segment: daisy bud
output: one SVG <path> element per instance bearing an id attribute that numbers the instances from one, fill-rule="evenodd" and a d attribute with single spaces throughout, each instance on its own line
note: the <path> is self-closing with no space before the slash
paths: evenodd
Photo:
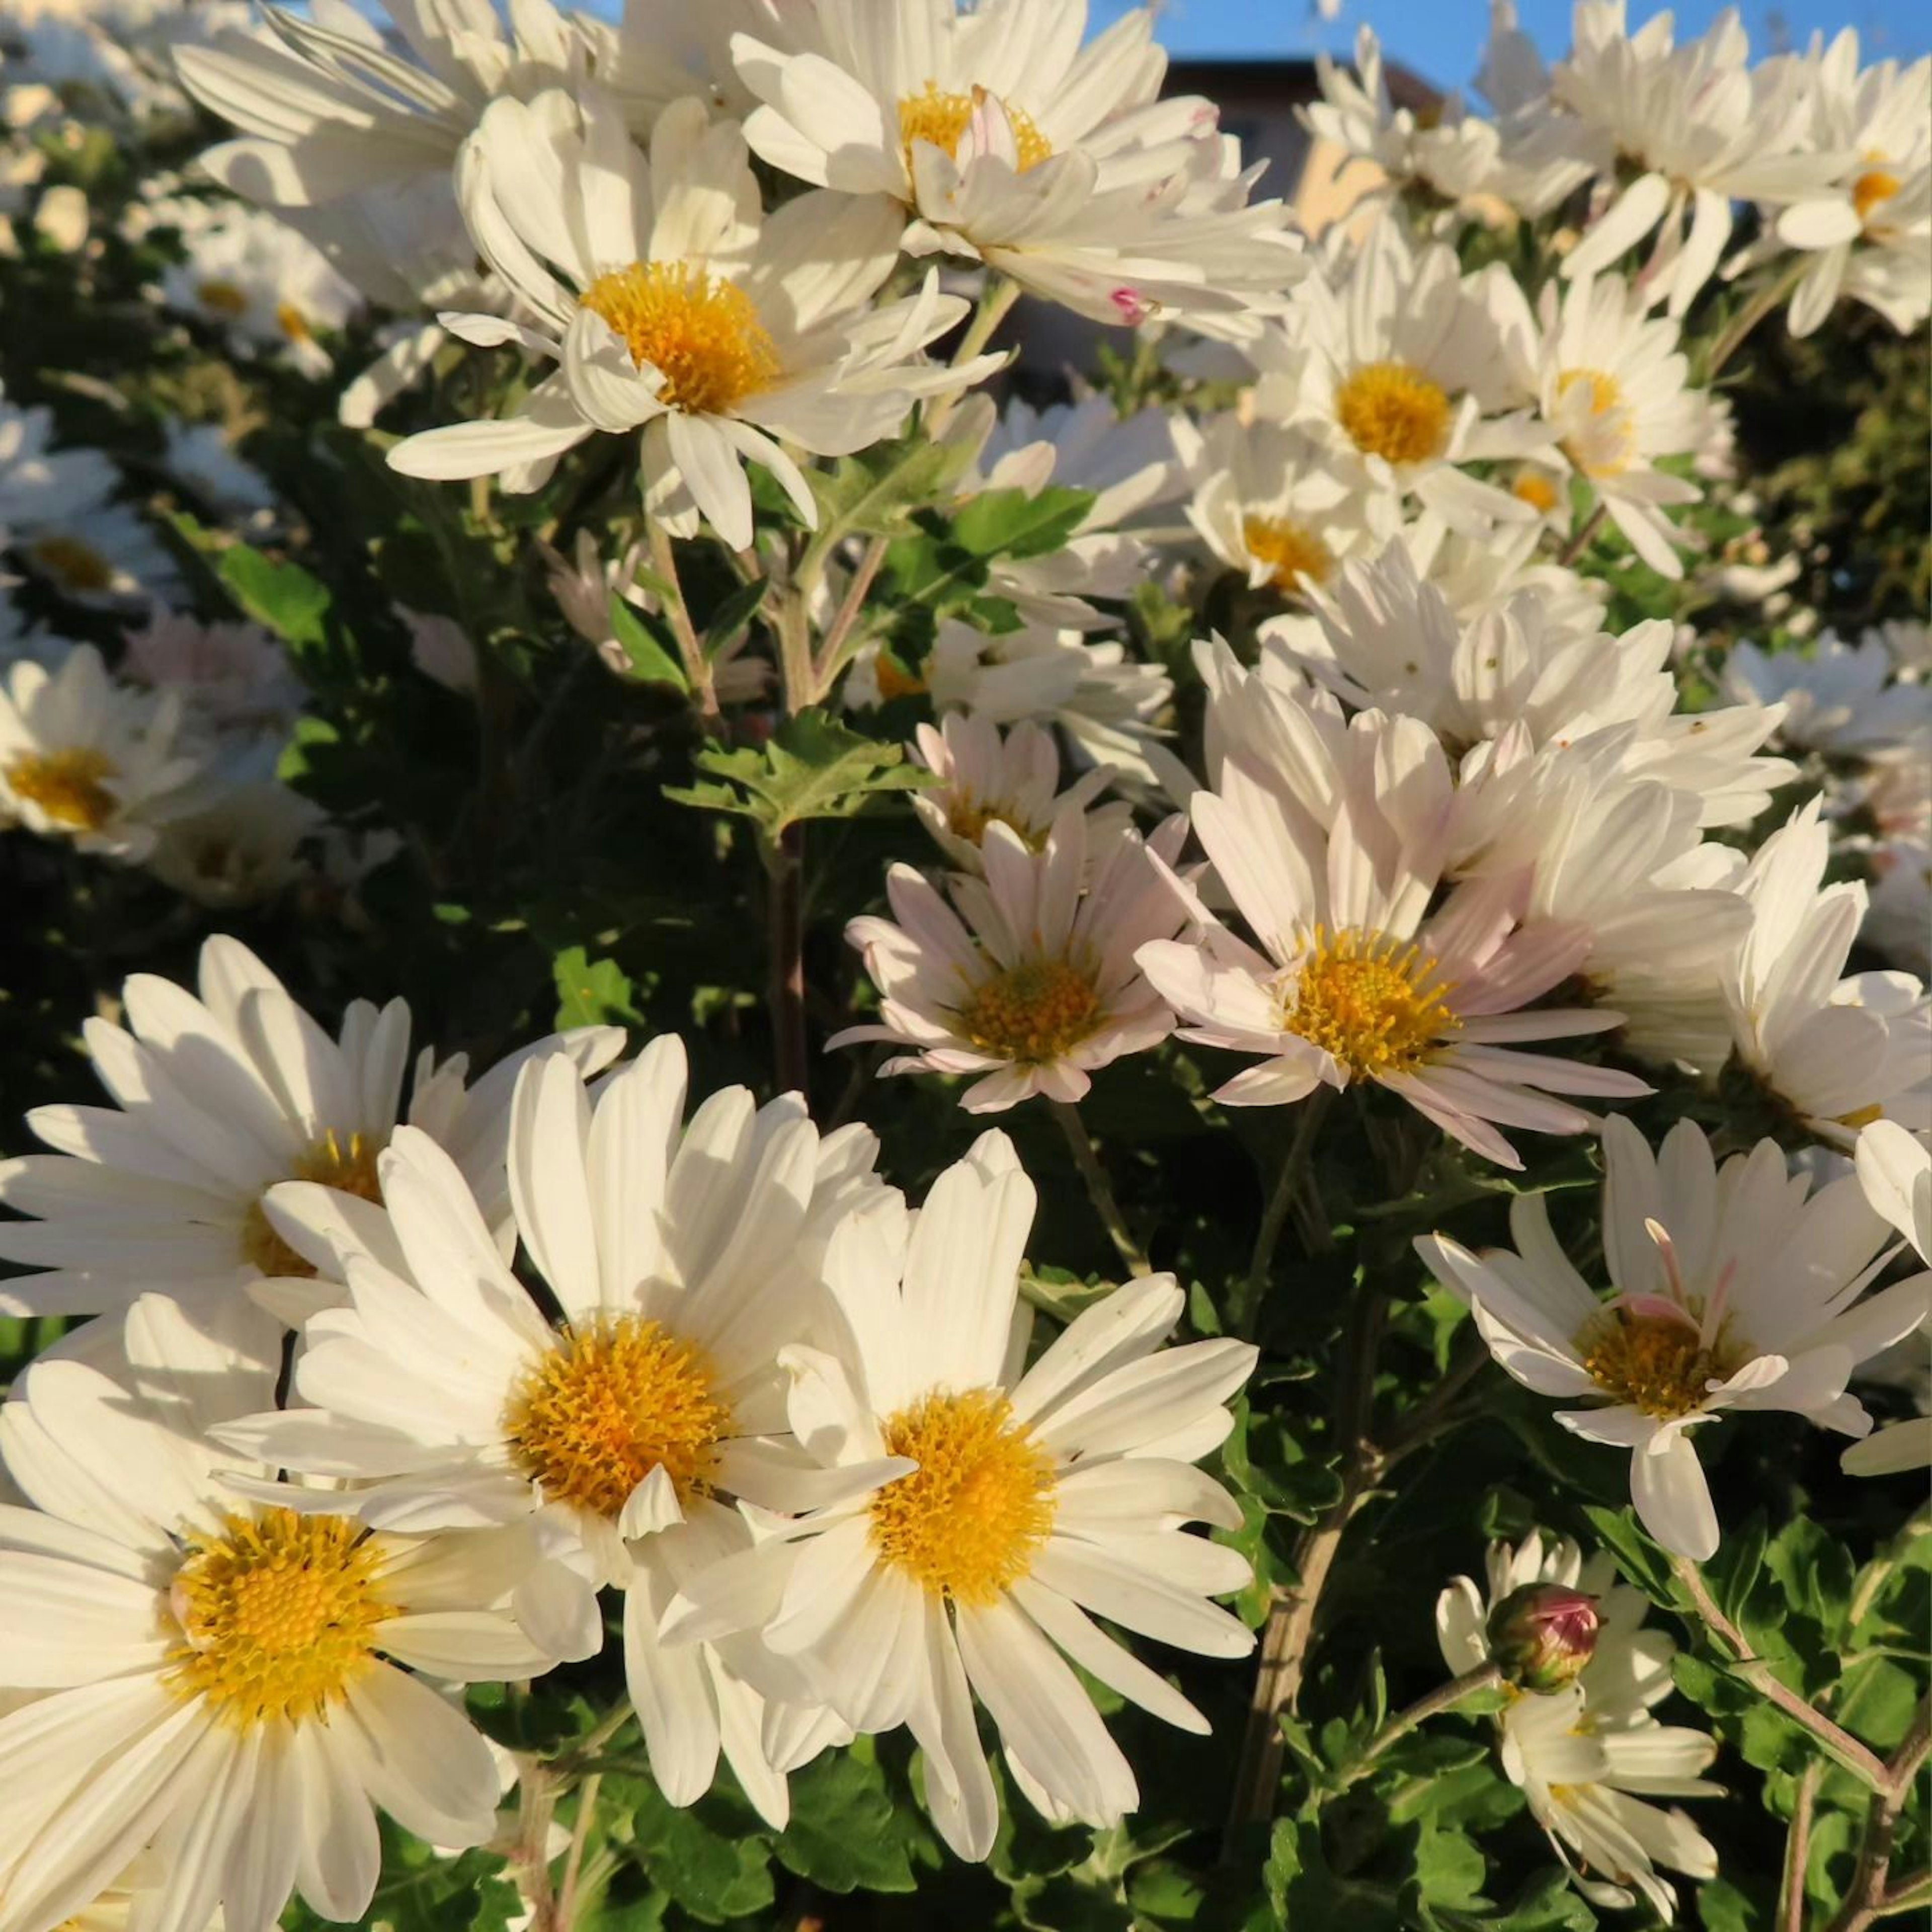
<path id="1" fill-rule="evenodd" d="M 1595 1649 L 1600 1625 L 1595 1598 L 1556 1582 L 1524 1585 L 1498 1601 L 1488 1618 L 1486 1634 L 1490 1656 L 1512 1685 L 1540 1695 L 1553 1693 L 1574 1682 L 1590 1662 Z"/>

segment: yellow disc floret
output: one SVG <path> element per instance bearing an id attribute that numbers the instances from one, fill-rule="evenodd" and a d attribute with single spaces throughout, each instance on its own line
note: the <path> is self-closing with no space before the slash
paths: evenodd
<path id="1" fill-rule="evenodd" d="M 1409 1072 L 1432 1056 L 1442 1037 L 1460 1025 L 1446 1003 L 1454 986 L 1438 976 L 1437 962 L 1412 944 L 1351 928 L 1331 934 L 1318 927 L 1298 978 L 1284 1001 L 1282 1027 L 1328 1051 L 1354 1077 Z"/>
<path id="2" fill-rule="evenodd" d="M 1388 361 L 1368 364 L 1354 371 L 1338 388 L 1334 401 L 1338 421 L 1358 449 L 1396 465 L 1420 463 L 1440 456 L 1448 445 L 1452 411 L 1448 392 L 1422 371 L 1405 362 Z"/>
<path id="3" fill-rule="evenodd" d="M 316 1141 L 296 1162 L 286 1180 L 313 1182 L 371 1202 L 380 1202 L 382 1197 L 376 1163 L 383 1142 L 357 1132 L 343 1136 L 332 1129 Z M 260 1198 L 250 1208 L 242 1226 L 242 1244 L 244 1258 L 266 1276 L 311 1278 L 315 1268 L 284 1240 L 270 1222 Z"/>
<path id="4" fill-rule="evenodd" d="M 920 93 L 902 98 L 898 105 L 901 141 L 908 155 L 914 142 L 926 141 L 954 158 L 974 116 L 988 98 L 985 89 L 976 87 L 971 92 L 941 92 L 935 82 L 928 80 Z M 1024 109 L 1001 101 L 1015 139 L 1019 171 L 1025 172 L 1052 157 L 1053 146 Z"/>
<path id="5" fill-rule="evenodd" d="M 1694 1303 L 1682 1317 L 1671 1314 L 1636 1314 L 1626 1309 L 1613 1310 L 1589 1325 L 1578 1340 L 1582 1366 L 1604 1394 L 1658 1419 L 1674 1419 L 1694 1412 L 1704 1404 L 1712 1382 L 1724 1381 L 1742 1364 L 1744 1354 L 1726 1340 L 1723 1326 L 1708 1347 L 1701 1337 L 1700 1308 Z"/>
<path id="6" fill-rule="evenodd" d="M 1031 1066 L 1057 1060 L 1099 1028 L 1103 1017 L 1101 999 L 1090 972 L 1064 957 L 1031 960 L 998 972 L 975 987 L 957 1009 L 960 1030 L 974 1048 L 1003 1059 Z"/>
<path id="7" fill-rule="evenodd" d="M 113 587 L 114 566 L 100 551 L 80 538 L 56 532 L 36 538 L 25 546 L 27 554 L 50 576 L 69 592 L 86 594 L 103 592 Z"/>
<path id="8" fill-rule="evenodd" d="M 381 1549 L 352 1517 L 267 1509 L 254 1517 L 229 1516 L 220 1534 L 194 1541 L 170 1588 L 170 1608 L 180 1631 L 166 1682 L 180 1697 L 204 1699 L 224 1721 L 242 1728 L 326 1714 L 372 1663 L 377 1628 L 398 1611 L 381 1593 Z"/>
<path id="9" fill-rule="evenodd" d="M 1322 536 L 1304 524 L 1289 518 L 1252 516 L 1245 519 L 1243 527 L 1244 541 L 1252 557 L 1269 568 L 1276 589 L 1287 594 L 1324 583 L 1333 572 L 1336 559 Z"/>
<path id="10" fill-rule="evenodd" d="M 1600 477 L 1617 475 L 1628 467 L 1636 452 L 1636 419 L 1616 378 L 1600 370 L 1580 368 L 1563 371 L 1558 381 L 1556 416 L 1565 432 L 1562 446 L 1577 468 L 1588 476 Z"/>
<path id="11" fill-rule="evenodd" d="M 647 1318 L 620 1315 L 604 1318 L 572 1331 L 526 1375 L 512 1396 L 505 1420 L 514 1459 L 550 1500 L 567 1502 L 614 1520 L 638 1485 L 658 1467 L 666 1470 L 681 1502 L 704 1492 L 716 1467 L 718 1443 L 732 1433 L 734 1420 L 703 1353 Z"/>
<path id="12" fill-rule="evenodd" d="M 1868 224 L 1874 210 L 1898 195 L 1902 184 L 1898 176 L 1881 168 L 1871 170 L 1861 175 L 1854 183 L 1852 193 L 1855 211 L 1862 224 Z"/>
<path id="13" fill-rule="evenodd" d="M 691 262 L 640 262 L 598 277 L 579 297 L 580 305 L 601 316 L 625 344 L 636 367 L 654 368 L 664 378 L 659 398 L 669 408 L 692 414 L 721 414 L 778 383 L 783 373 L 778 352 L 752 298 L 741 287 Z"/>
<path id="14" fill-rule="evenodd" d="M 918 1470 L 877 1490 L 871 1503 L 872 1539 L 883 1562 L 908 1573 L 926 1592 L 970 1605 L 988 1604 L 1027 1574 L 1051 1529 L 1054 1513 L 1054 1475 L 1051 1457 L 1013 1418 L 1010 1402 L 1000 1390 L 982 1388 L 955 1394 L 935 1390 L 886 1420 L 882 1433 L 888 1454 L 916 1460 Z"/>
<path id="15" fill-rule="evenodd" d="M 26 753 L 12 760 L 5 768 L 6 783 L 17 798 L 35 805 L 55 824 L 79 831 L 97 832 L 114 817 L 118 803 L 107 783 L 120 775 L 113 761 L 100 750 L 81 746 L 44 753 Z"/>
<path id="16" fill-rule="evenodd" d="M 246 314 L 249 306 L 249 296 L 236 284 L 224 280 L 215 279 L 202 281 L 194 290 L 197 299 L 203 307 L 227 317 L 238 318 Z"/>

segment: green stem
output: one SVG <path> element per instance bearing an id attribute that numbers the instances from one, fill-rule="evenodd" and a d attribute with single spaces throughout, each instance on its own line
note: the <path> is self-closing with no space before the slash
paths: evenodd
<path id="1" fill-rule="evenodd" d="M 1307 1172 L 1317 1134 L 1333 1097 L 1333 1090 L 1322 1086 L 1304 1101 L 1294 1134 L 1264 1210 L 1245 1277 L 1235 1292 L 1229 1312 L 1231 1332 L 1252 1340 L 1258 1322 L 1261 1303 L 1270 1278 L 1274 1256 L 1288 1217 Z"/>
<path id="2" fill-rule="evenodd" d="M 1504 1682 L 1501 1670 L 1492 1660 L 1488 1660 L 1433 1690 L 1388 1720 L 1364 1749 L 1338 1771 L 1333 1795 L 1345 1791 L 1373 1769 L 1376 1761 L 1401 1739 L 1431 1718 L 1454 1709 L 1473 1696 L 1498 1687 Z"/>
<path id="3" fill-rule="evenodd" d="M 984 352 L 995 331 L 1009 314 L 1022 291 L 1016 283 L 1003 276 L 994 276 L 983 290 L 974 315 L 955 352 L 951 365 L 956 369 L 962 368 Z M 959 405 L 964 392 L 956 389 L 936 400 L 926 413 L 925 426 L 929 436 L 937 440 Z"/>
<path id="4" fill-rule="evenodd" d="M 1808 258 L 1802 255 L 1782 273 L 1767 280 L 1732 320 L 1712 344 L 1704 381 L 1706 387 L 1714 383 L 1726 363 L 1763 320 L 1782 303 L 1796 286 L 1808 266 Z"/>
<path id="5" fill-rule="evenodd" d="M 1806 1867 L 1808 1861 L 1810 1831 L 1816 1793 L 1823 1768 L 1821 1760 L 1814 1759 L 1806 1764 L 1797 1788 L 1782 1870 L 1777 1922 L 1778 1932 L 1803 1932 Z"/>
<path id="6" fill-rule="evenodd" d="M 577 1814 L 557 1900 L 556 1916 L 558 1924 L 567 1931 L 574 1924 L 577 1899 L 585 1850 L 596 1811 L 602 1779 L 602 1774 L 592 1773 L 586 1778 L 578 1793 Z"/>
<path id="7" fill-rule="evenodd" d="M 1563 546 L 1556 560 L 1560 566 L 1570 567 L 1588 547 L 1607 517 L 1607 505 L 1600 500 L 1586 520 Z"/>
<path id="8" fill-rule="evenodd" d="M 1076 1105 L 1055 1100 L 1050 1103 L 1095 1210 L 1118 1255 L 1133 1276 L 1144 1276 L 1152 1272 L 1148 1258 L 1131 1234 L 1088 1129 Z"/>
<path id="9" fill-rule="evenodd" d="M 1932 1750 L 1932 1700 L 1922 1700 L 1911 1730 L 1892 1758 L 1881 1768 L 1884 1781 L 1870 1801 L 1856 1868 L 1840 1912 L 1830 1922 L 1826 1932 L 1862 1932 L 1895 1908 L 1887 1892 L 1887 1880 L 1899 1822 Z"/>
<path id="10" fill-rule="evenodd" d="M 678 572 L 672 539 L 660 524 L 652 520 L 647 526 L 654 569 L 667 586 L 666 614 L 678 646 L 688 683 L 698 703 L 700 716 L 707 732 L 722 736 L 722 719 L 710 664 L 693 624 Z"/>

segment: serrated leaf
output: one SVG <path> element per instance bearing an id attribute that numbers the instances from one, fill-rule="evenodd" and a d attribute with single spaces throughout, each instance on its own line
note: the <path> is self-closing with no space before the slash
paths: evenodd
<path id="1" fill-rule="evenodd" d="M 708 622 L 701 643 L 706 658 L 714 658 L 742 639 L 770 590 L 770 580 L 761 577 L 734 588 L 722 602 Z"/>
<path id="2" fill-rule="evenodd" d="M 790 1779 L 791 1809 L 789 1826 L 773 1844 L 777 1858 L 788 1870 L 830 1892 L 844 1894 L 860 1888 L 878 1892 L 908 1892 L 916 1888 L 913 1855 L 930 1841 L 922 1822 L 897 1809 L 884 1774 L 875 1760 L 854 1746 L 846 1751 L 825 1755 Z"/>
<path id="3" fill-rule="evenodd" d="M 612 631 L 629 662 L 634 675 L 642 682 L 669 684 L 681 692 L 688 692 L 688 681 L 674 653 L 655 637 L 636 608 L 614 590 L 609 597 L 608 614 Z"/>
<path id="4" fill-rule="evenodd" d="M 1068 488 L 1047 488 L 1031 494 L 1019 489 L 989 490 L 979 493 L 959 507 L 952 518 L 952 540 L 970 554 L 981 560 L 1004 556 L 1019 560 L 1048 554 L 1062 549 L 1090 512 L 1096 498 L 1092 492 Z"/>
<path id="5" fill-rule="evenodd" d="M 555 1024 L 559 1030 L 592 1024 L 635 1025 L 643 1024 L 634 1004 L 632 982 L 614 962 L 608 958 L 592 961 L 584 947 L 570 947 L 555 956 L 552 970 L 559 999 Z"/>
<path id="6" fill-rule="evenodd" d="M 764 1911 L 775 1900 L 768 1840 L 760 1832 L 747 1827 L 734 1812 L 716 1794 L 687 1810 L 672 1807 L 655 1786 L 639 1779 L 608 1780 L 605 1799 L 628 1806 L 628 1847 L 652 1880 L 691 1916 L 706 1924 L 718 1924 Z"/>
<path id="7" fill-rule="evenodd" d="M 934 442 L 921 435 L 884 442 L 838 461 L 829 472 L 819 469 L 808 473 L 819 513 L 819 526 L 801 566 L 801 574 L 808 573 L 844 539 L 855 536 L 893 537 L 906 530 L 912 511 L 943 501 L 971 458 L 970 448 Z"/>

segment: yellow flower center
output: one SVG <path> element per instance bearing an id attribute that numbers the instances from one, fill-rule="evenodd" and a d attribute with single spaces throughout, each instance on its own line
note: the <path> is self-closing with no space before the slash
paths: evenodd
<path id="1" fill-rule="evenodd" d="M 1401 362 L 1382 362 L 1366 364 L 1351 375 L 1336 392 L 1336 409 L 1341 426 L 1360 450 L 1394 464 L 1416 464 L 1438 457 L 1447 446 L 1451 415 L 1450 401 L 1444 389 L 1418 369 Z"/>
<path id="2" fill-rule="evenodd" d="M 1050 1064 L 1094 1031 L 1102 1019 L 1101 998 L 1089 973 L 1064 958 L 1034 959 L 996 974 L 975 988 L 957 1010 L 961 1031 L 975 1048 L 1006 1060 L 1030 1065 Z"/>
<path id="3" fill-rule="evenodd" d="M 298 1160 L 286 1180 L 316 1183 L 376 1204 L 382 1198 L 376 1162 L 383 1142 L 352 1132 L 345 1138 L 331 1129 Z M 241 1237 L 244 1258 L 266 1277 L 314 1278 L 316 1269 L 281 1238 L 268 1219 L 261 1198 L 249 1208 Z"/>
<path id="4" fill-rule="evenodd" d="M 1556 508 L 1559 496 L 1555 483 L 1545 472 L 1528 467 L 1518 471 L 1511 483 L 1512 494 L 1520 500 L 1529 505 L 1540 514 L 1547 514 Z"/>
<path id="5" fill-rule="evenodd" d="M 1712 1382 L 1724 1380 L 1747 1358 L 1727 1342 L 1723 1326 L 1708 1348 L 1700 1340 L 1700 1305 L 1690 1304 L 1686 1320 L 1668 1315 L 1634 1314 L 1628 1309 L 1612 1310 L 1586 1328 L 1578 1342 L 1583 1368 L 1605 1394 L 1658 1419 L 1676 1419 L 1702 1407 Z"/>
<path id="6" fill-rule="evenodd" d="M 1274 586 L 1286 594 L 1324 582 L 1334 568 L 1334 556 L 1321 536 L 1308 526 L 1292 519 L 1253 516 L 1245 518 L 1243 528 L 1244 544 L 1252 558 L 1269 568 Z"/>
<path id="7" fill-rule="evenodd" d="M 1012 1418 L 1010 1401 L 998 1390 L 982 1388 L 957 1394 L 934 1391 L 890 1418 L 882 1431 L 888 1454 L 916 1460 L 918 1470 L 877 1490 L 871 1503 L 872 1539 L 884 1562 L 908 1572 L 927 1592 L 972 1605 L 988 1605 L 1028 1574 L 1052 1525 L 1055 1510 L 1054 1470 L 1051 1457 Z"/>
<path id="8" fill-rule="evenodd" d="M 683 262 L 640 262 L 599 277 L 580 296 L 580 304 L 601 316 L 626 346 L 636 367 L 655 368 L 664 378 L 659 398 L 669 408 L 693 414 L 724 414 L 747 398 L 772 387 L 783 374 L 778 352 L 751 297 L 733 282 L 714 278 L 700 266 Z"/>
<path id="9" fill-rule="evenodd" d="M 267 1509 L 255 1517 L 227 1516 L 224 1534 L 195 1540 L 171 1588 L 170 1607 L 182 1638 L 170 1653 L 170 1686 L 179 1697 L 205 1699 L 223 1720 L 243 1728 L 325 1714 L 371 1663 L 376 1628 L 398 1610 L 380 1594 L 379 1552 L 352 1518 Z"/>
<path id="10" fill-rule="evenodd" d="M 1860 175 L 1852 186 L 1852 197 L 1855 210 L 1862 224 L 1868 221 L 1874 209 L 1897 195 L 1902 184 L 1898 177 L 1882 169 L 1875 169 Z"/>
<path id="11" fill-rule="evenodd" d="M 115 574 L 110 561 L 94 547 L 75 536 L 51 533 L 37 538 L 26 546 L 27 553 L 60 586 L 72 592 L 92 593 L 107 591 L 112 585 Z"/>
<path id="12" fill-rule="evenodd" d="M 1578 469 L 1587 476 L 1598 477 L 1618 474 L 1628 467 L 1636 450 L 1636 421 L 1615 376 L 1600 370 L 1582 368 L 1562 371 L 1558 380 L 1557 406 L 1566 433 L 1562 446 Z"/>
<path id="13" fill-rule="evenodd" d="M 250 304 L 246 292 L 232 282 L 218 279 L 205 281 L 198 285 L 194 293 L 202 306 L 228 317 L 238 317 L 245 314 Z"/>
<path id="14" fill-rule="evenodd" d="M 1318 926 L 1282 1017 L 1282 1028 L 1322 1047 L 1357 1078 L 1408 1072 L 1431 1057 L 1441 1039 L 1461 1024 L 1446 1004 L 1454 984 L 1438 979 L 1437 962 L 1413 944 L 1350 928 L 1330 935 Z"/>
<path id="15" fill-rule="evenodd" d="M 305 315 L 292 304 L 284 302 L 277 305 L 276 321 L 286 337 L 292 342 L 299 344 L 312 339 L 313 332 Z"/>
<path id="16" fill-rule="evenodd" d="M 614 1520 L 640 1483 L 659 1466 L 667 1470 L 681 1502 L 704 1492 L 716 1466 L 718 1444 L 733 1432 L 733 1415 L 717 1388 L 713 1369 L 701 1353 L 651 1321 L 628 1315 L 600 1318 L 563 1336 L 548 1355 L 528 1372 L 509 1402 L 505 1421 L 514 1459 L 550 1500 L 568 1502 Z"/>
<path id="17" fill-rule="evenodd" d="M 902 98 L 898 106 L 901 138 L 910 165 L 913 143 L 922 140 L 942 150 L 950 157 L 956 157 L 958 146 L 975 113 L 987 98 L 986 89 L 976 87 L 969 93 L 940 92 L 935 82 L 928 80 L 920 93 Z M 1018 170 L 1024 172 L 1048 159 L 1054 152 L 1051 143 L 1025 110 L 1002 101 L 1017 148 Z"/>
<path id="18" fill-rule="evenodd" d="M 118 767 L 104 752 L 92 748 L 75 747 L 44 753 L 27 752 L 16 758 L 6 766 L 6 783 L 16 797 L 37 806 L 49 820 L 58 825 L 88 832 L 98 832 L 114 817 L 118 803 L 106 782 L 118 776 Z"/>
<path id="19" fill-rule="evenodd" d="M 993 824 L 1004 824 L 1035 852 L 1043 849 L 1049 828 L 1034 826 L 1009 800 L 981 800 L 968 791 L 956 794 L 947 807 L 947 828 L 957 837 L 976 846 Z"/>

